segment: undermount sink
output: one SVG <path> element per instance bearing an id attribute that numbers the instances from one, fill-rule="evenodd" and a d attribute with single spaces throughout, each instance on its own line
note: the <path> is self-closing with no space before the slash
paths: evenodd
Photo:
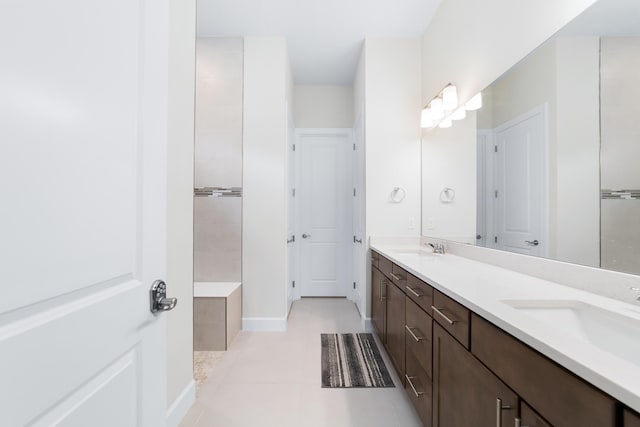
<path id="1" fill-rule="evenodd" d="M 503 300 L 502 302 L 523 313 L 549 325 L 556 329 L 565 330 L 575 337 L 587 342 L 609 353 L 640 366 L 640 319 L 624 315 L 589 304 L 574 300 Z"/>

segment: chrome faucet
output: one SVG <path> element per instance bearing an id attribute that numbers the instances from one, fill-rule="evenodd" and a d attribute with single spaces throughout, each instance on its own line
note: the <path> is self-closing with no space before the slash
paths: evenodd
<path id="1" fill-rule="evenodd" d="M 440 243 L 427 243 L 427 245 L 433 248 L 433 253 L 440 254 L 444 254 L 445 252 L 445 248 L 444 244 Z"/>

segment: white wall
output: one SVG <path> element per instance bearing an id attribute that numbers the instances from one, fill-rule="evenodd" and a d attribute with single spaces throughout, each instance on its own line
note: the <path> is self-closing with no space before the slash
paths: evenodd
<path id="1" fill-rule="evenodd" d="M 456 84 L 461 101 L 466 101 L 490 84 L 503 73 L 529 53 L 589 6 L 597 0 L 539 0 L 535 1 L 491 0 L 479 1 L 457 0 L 445 0 L 441 5 L 426 31 L 423 38 L 422 58 L 423 62 L 422 99 L 425 103 L 433 97 L 448 83 Z"/>
<path id="2" fill-rule="evenodd" d="M 420 38 L 402 39 L 369 39 L 365 40 L 364 65 L 365 141 L 366 175 L 366 241 L 371 236 L 394 236 L 399 237 L 420 235 L 421 189 L 420 143 L 421 133 L 419 118 L 421 107 L 420 91 L 421 77 Z M 407 197 L 400 203 L 391 203 L 390 196 L 394 187 L 403 187 Z M 370 284 L 370 272 L 366 283 Z"/>
<path id="3" fill-rule="evenodd" d="M 167 214 L 167 282 L 170 296 L 178 298 L 179 302 L 175 309 L 167 314 L 167 402 L 170 408 L 175 402 L 178 406 L 173 415 L 179 419 L 184 414 L 178 413 L 191 405 L 189 399 L 195 398 L 195 391 L 191 389 L 193 378 L 193 314 L 192 310 L 193 292 L 193 193 L 194 113 L 195 35 L 196 0 L 171 0 L 170 5 L 169 87 L 168 133 Z M 181 396 L 185 396 L 184 402 L 176 402 Z"/>
<path id="4" fill-rule="evenodd" d="M 287 77 L 288 65 L 285 40 L 281 37 L 246 37 L 244 41 L 244 57 L 243 192 L 243 329 L 255 329 L 259 328 L 282 329 L 286 326 L 286 286 L 286 168 L 285 160 L 286 138 L 286 120 L 285 101 L 291 90 Z"/>
<path id="5" fill-rule="evenodd" d="M 351 128 L 354 119 L 353 112 L 353 86 L 323 85 L 295 85 L 293 90 L 294 96 L 294 119 L 297 128 Z"/>
<path id="6" fill-rule="evenodd" d="M 476 185 L 477 171 L 476 149 L 477 145 L 476 130 L 476 113 L 470 112 L 464 120 L 454 122 L 453 127 L 446 129 L 437 128 L 424 133 L 422 145 L 422 233 L 427 236 L 475 244 L 476 228 L 476 208 L 477 190 Z M 445 186 L 455 190 L 455 197 L 452 203 L 441 203 L 440 194 Z"/>

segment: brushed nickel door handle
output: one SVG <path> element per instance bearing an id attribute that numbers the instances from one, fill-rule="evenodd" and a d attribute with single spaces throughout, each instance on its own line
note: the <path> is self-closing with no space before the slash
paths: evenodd
<path id="1" fill-rule="evenodd" d="M 177 304 L 177 298 L 167 298 L 166 293 L 167 287 L 165 282 L 161 280 L 157 280 L 153 282 L 150 291 L 150 309 L 151 313 L 156 314 L 160 312 L 173 310 Z"/>

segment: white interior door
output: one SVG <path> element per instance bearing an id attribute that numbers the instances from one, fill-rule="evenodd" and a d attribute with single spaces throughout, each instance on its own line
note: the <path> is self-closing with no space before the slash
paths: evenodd
<path id="1" fill-rule="evenodd" d="M 298 169 L 296 196 L 299 201 L 299 224 L 298 228 L 300 263 L 301 296 L 350 296 L 351 272 L 351 245 L 353 238 L 350 213 L 352 192 L 351 175 L 351 130 L 299 130 L 297 135 Z"/>
<path id="2" fill-rule="evenodd" d="M 546 186 L 546 148 L 547 144 L 546 111 L 545 107 L 540 107 L 495 129 L 496 187 L 495 197 L 496 215 L 496 248 L 514 252 L 538 256 L 546 255 L 547 242 L 546 229 L 546 207 L 547 203 Z"/>
<path id="3" fill-rule="evenodd" d="M 295 128 L 291 109 L 287 103 L 286 107 L 287 127 L 287 154 L 286 158 L 287 170 L 287 234 L 286 238 L 287 246 L 287 277 L 286 281 L 287 285 L 287 314 L 296 296 L 295 291 L 296 273 L 297 267 L 295 227 L 296 223 L 296 208 L 294 196 L 295 180 L 296 171 L 295 164 Z"/>
<path id="4" fill-rule="evenodd" d="M 365 221 L 364 190 L 364 116 L 361 112 L 354 123 L 353 136 L 352 165 L 352 181 L 353 185 L 352 204 L 353 208 L 352 213 L 352 221 L 353 233 L 352 250 L 353 292 L 353 299 L 361 314 L 365 312 L 365 297 L 366 265 L 365 246 L 366 246 L 364 225 Z"/>
<path id="5" fill-rule="evenodd" d="M 165 276 L 166 158 L 168 7 L 166 1 L 136 1 L 37 0 L 3 2 L 0 11 L 0 188 L 2 199 L 0 219 L 0 403 L 2 426 L 156 427 L 165 425 L 166 403 L 165 326 L 163 316 L 153 316 L 149 309 L 149 288 L 153 280 Z"/>

